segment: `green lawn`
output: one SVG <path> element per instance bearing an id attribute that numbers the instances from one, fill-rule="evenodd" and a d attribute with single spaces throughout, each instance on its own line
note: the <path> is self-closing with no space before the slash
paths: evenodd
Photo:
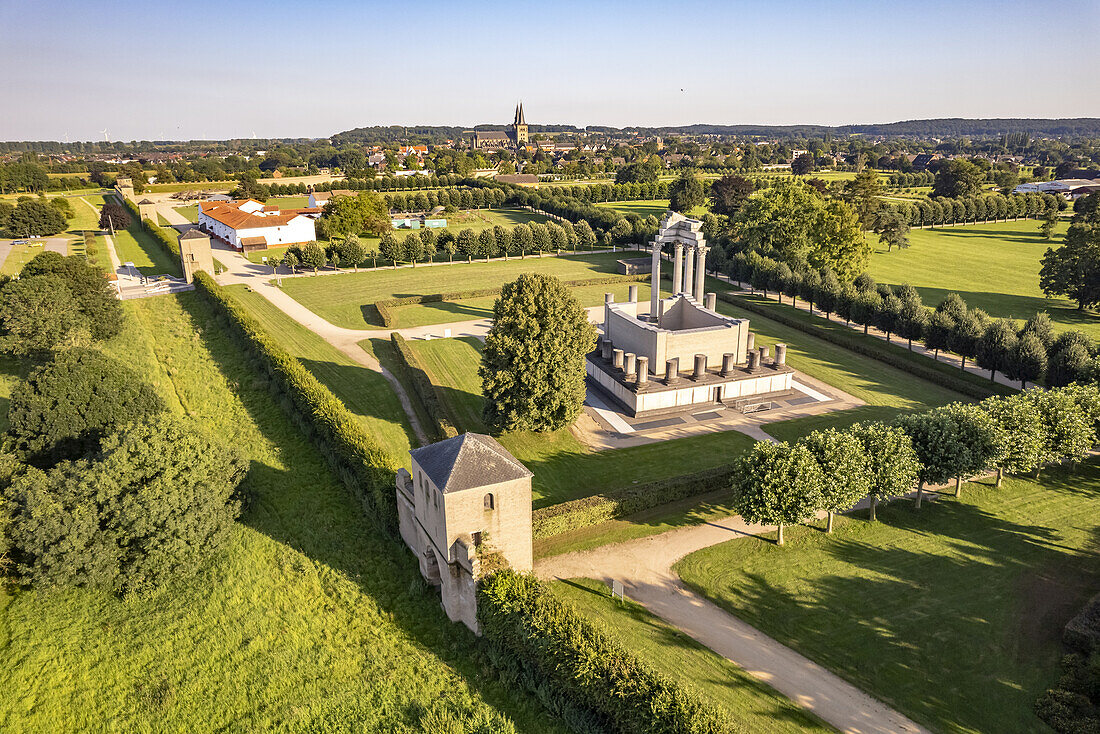
<path id="1" fill-rule="evenodd" d="M 551 588 L 556 595 L 571 604 L 642 661 L 687 688 L 696 690 L 705 701 L 723 713 L 736 731 L 769 733 L 798 732 L 832 732 L 836 730 L 747 673 L 742 669 L 651 614 L 635 602 L 612 600 L 606 584 L 586 579 L 552 583 Z"/>
<path id="2" fill-rule="evenodd" d="M 305 306 L 332 323 L 346 328 L 361 329 L 377 328 L 381 325 L 376 312 L 370 305 L 379 300 L 397 297 L 500 287 L 523 273 L 534 272 L 549 274 L 564 280 L 591 278 L 616 274 L 616 261 L 624 257 L 622 252 L 555 257 L 531 257 L 506 261 L 463 263 L 416 268 L 406 268 L 310 277 L 288 278 L 283 281 L 284 290 Z"/>
<path id="3" fill-rule="evenodd" d="M 787 440 L 799 437 L 812 430 L 829 426 L 842 427 L 858 420 L 888 419 L 900 412 L 926 409 L 955 401 L 969 400 L 965 396 L 868 357 L 858 354 L 807 333 L 718 300 L 718 311 L 729 316 L 749 319 L 751 330 L 756 333 L 756 344 L 771 346 L 778 342 L 788 344 L 787 363 L 794 368 L 863 400 L 867 405 L 858 408 L 768 424 L 763 429 L 777 439 Z"/>
<path id="4" fill-rule="evenodd" d="M 628 448 L 595 452 L 579 441 L 568 429 L 551 433 L 517 432 L 499 435 L 500 442 L 534 473 L 533 488 L 534 507 L 540 507 L 636 483 L 670 477 L 727 463 L 754 443 L 745 434 L 729 431 L 666 441 Z M 475 337 L 408 342 L 429 376 L 441 389 L 444 406 L 459 431 L 486 432 L 481 418 L 482 398 L 480 380 L 477 376 L 481 344 Z"/>
<path id="5" fill-rule="evenodd" d="M 438 591 L 421 582 L 413 557 L 399 540 L 383 535 L 273 399 L 266 384 L 195 293 L 125 302 L 131 319 L 124 334 L 109 344 L 107 350 L 148 375 L 170 407 L 240 448 L 252 462 L 246 484 L 251 501 L 227 548 L 195 576 L 147 595 L 123 600 L 101 591 L 0 590 L 0 638 L 5 664 L 0 667 L 0 731 L 350 731 L 380 732 L 471 731 L 500 731 L 502 715 L 512 719 L 520 731 L 564 732 L 522 688 L 495 682 L 480 643 L 462 626 L 449 623 L 440 608 Z"/>
<path id="6" fill-rule="evenodd" d="M 308 195 L 303 196 L 280 196 L 268 198 L 264 203 L 268 205 L 277 206 L 281 209 L 295 209 L 308 207 Z"/>
<path id="7" fill-rule="evenodd" d="M 984 484 L 965 484 L 962 500 L 946 497 L 917 512 L 910 501 L 899 501 L 879 510 L 880 523 L 866 523 L 864 514 L 841 519 L 833 536 L 811 527 L 795 528 L 781 549 L 768 538 L 743 538 L 700 551 L 679 562 L 677 570 L 686 582 L 765 633 L 794 648 L 920 722 L 939 732 L 1015 732 L 1047 730 L 1032 713 L 1035 697 L 1058 680 L 1062 625 L 1100 588 L 1100 465 L 1093 463 L 1070 469 L 1049 470 L 1042 482 L 1010 477 L 1000 490 Z"/>
<path id="8" fill-rule="evenodd" d="M 659 199 L 657 200 L 640 200 L 596 203 L 596 206 L 613 209 L 624 214 L 636 214 L 644 218 L 653 214 L 659 221 L 668 210 L 669 199 Z M 696 217 L 700 216 L 708 211 L 708 205 L 703 205 L 691 210 L 690 215 Z"/>
<path id="9" fill-rule="evenodd" d="M 18 275 L 25 264 L 38 255 L 46 251 L 44 246 L 46 238 L 28 240 L 28 244 L 12 245 L 9 253 L 0 269 L 0 274 L 7 275 Z"/>
<path id="10" fill-rule="evenodd" d="M 198 204 L 193 205 L 186 205 L 173 207 L 176 211 L 193 223 L 197 222 L 198 218 Z"/>
<path id="11" fill-rule="evenodd" d="M 167 255 L 141 226 L 139 222 L 133 221 L 128 229 L 117 230 L 113 239 L 116 253 L 121 263 L 132 262 L 142 274 L 148 276 L 166 274 L 181 275 L 178 263 Z"/>
<path id="12" fill-rule="evenodd" d="M 1077 310 L 1074 303 L 1065 299 L 1046 299 L 1039 287 L 1040 260 L 1047 248 L 1060 244 L 1068 225 L 1062 221 L 1052 242 L 1047 242 L 1038 234 L 1039 222 L 1035 220 L 1020 220 L 1015 222 L 915 230 L 910 233 L 911 247 L 886 253 L 880 246 L 872 258 L 869 272 L 877 280 L 892 284 L 909 283 L 919 290 L 926 305 L 935 306 L 950 292 L 958 292 L 970 306 L 981 308 L 995 317 L 1028 318 L 1037 311 L 1047 310 L 1058 329 L 1080 329 L 1100 341 L 1100 316 L 1093 312 Z"/>
<path id="13" fill-rule="evenodd" d="M 397 396 L 382 374 L 359 365 L 313 332 L 292 319 L 262 296 L 243 284 L 226 288 L 263 326 L 267 332 L 294 356 L 339 398 L 360 421 L 366 431 L 376 436 L 399 464 L 409 466 L 409 449 L 418 443 Z"/>
<path id="14" fill-rule="evenodd" d="M 410 305 L 392 309 L 397 318 L 393 328 L 404 328 L 434 324 L 444 324 L 492 317 L 494 305 L 499 297 L 494 295 L 478 298 Z M 627 301 L 630 285 L 638 285 L 638 297 L 641 302 L 648 302 L 651 292 L 650 285 L 644 282 L 632 283 L 605 284 L 575 287 L 570 290 L 584 307 L 600 305 L 604 303 L 606 293 L 613 293 L 617 302 Z"/>

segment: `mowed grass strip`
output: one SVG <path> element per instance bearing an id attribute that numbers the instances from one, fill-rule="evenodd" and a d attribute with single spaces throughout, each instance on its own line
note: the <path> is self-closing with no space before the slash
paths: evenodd
<path id="1" fill-rule="evenodd" d="M 1047 248 L 1060 246 L 1069 224 L 1065 219 L 1058 224 L 1054 238 L 1048 242 L 1039 233 L 1039 221 L 1022 219 L 1017 221 L 910 231 L 910 248 L 889 252 L 877 245 L 868 271 L 877 281 L 893 284 L 909 283 L 917 288 L 927 306 L 936 307 L 950 291 L 959 293 L 969 306 L 983 309 L 992 316 L 1025 320 L 1038 311 L 1048 311 L 1058 330 L 1077 329 L 1085 331 L 1095 340 L 1100 340 L 1100 316 L 1090 310 L 1077 310 L 1075 302 L 1062 298 L 1046 298 L 1039 287 L 1040 261 Z"/>
<path id="2" fill-rule="evenodd" d="M 533 489 L 534 507 L 540 507 L 608 490 L 679 475 L 728 463 L 755 442 L 742 433 L 730 431 L 599 452 L 592 451 L 567 429 L 546 433 L 519 431 L 497 436 L 501 443 L 534 473 Z M 484 400 L 477 371 L 481 356 L 481 343 L 475 337 L 457 339 L 439 339 L 409 343 L 439 391 L 445 408 L 460 431 L 486 432 L 481 415 Z"/>
<path id="3" fill-rule="evenodd" d="M 737 731 L 774 733 L 795 732 L 833 732 L 837 731 L 748 673 L 656 617 L 634 602 L 613 600 L 606 585 L 588 578 L 551 583 L 553 593 L 573 605 L 640 660 L 686 688 L 695 690 L 708 703 L 724 714 Z"/>
<path id="4" fill-rule="evenodd" d="M 669 199 L 656 199 L 654 200 L 641 200 L 606 202 L 595 203 L 597 207 L 609 208 L 624 214 L 636 214 L 644 218 L 651 215 L 660 220 L 669 208 Z M 691 210 L 688 215 L 696 218 L 709 211 L 709 204 L 704 204 Z"/>
<path id="5" fill-rule="evenodd" d="M 1000 489 L 981 483 L 965 484 L 961 500 L 946 497 L 918 511 L 909 500 L 880 507 L 878 524 L 865 521 L 865 513 L 840 519 L 834 536 L 817 527 L 794 528 L 783 548 L 773 544 L 771 536 L 735 540 L 694 553 L 677 564 L 676 570 L 689 585 L 767 634 L 797 650 L 937 732 L 1017 732 L 1046 730 L 1032 710 L 1037 696 L 1058 680 L 1062 627 L 1100 587 L 1100 466 L 1095 463 L 1048 471 L 1041 481 L 1010 477 Z"/>
<path id="6" fill-rule="evenodd" d="M 195 293 L 126 302 L 133 323 L 106 350 L 149 374 L 172 409 L 241 449 L 252 462 L 245 484 L 251 501 L 227 548 L 194 578 L 183 579 L 153 593 L 124 600 L 98 590 L 0 590 L 0 638 L 6 663 L 0 667 L 0 731 L 246 731 L 287 730 L 397 732 L 492 729 L 500 712 L 512 718 L 520 731 L 565 732 L 531 696 L 493 681 L 479 643 L 464 627 L 450 623 L 440 609 L 438 591 L 421 582 L 414 559 L 399 541 L 383 535 L 273 399 L 264 381 Z"/>
<path id="7" fill-rule="evenodd" d="M 283 348 L 297 358 L 357 416 L 366 431 L 376 436 L 382 446 L 402 465 L 410 465 L 408 450 L 416 444 L 416 438 L 397 396 L 383 375 L 357 363 L 309 329 L 296 322 L 258 293 L 244 285 L 235 285 L 226 288 Z"/>
<path id="8" fill-rule="evenodd" d="M 283 282 L 284 290 L 310 310 L 334 324 L 345 328 L 360 329 L 378 328 L 377 315 L 370 304 L 383 299 L 500 287 L 524 273 L 544 273 L 566 280 L 576 280 L 616 274 L 618 258 L 643 256 L 639 253 L 618 253 L 533 257 L 503 261 L 446 264 L 428 267 L 385 269 L 311 277 L 286 278 Z"/>

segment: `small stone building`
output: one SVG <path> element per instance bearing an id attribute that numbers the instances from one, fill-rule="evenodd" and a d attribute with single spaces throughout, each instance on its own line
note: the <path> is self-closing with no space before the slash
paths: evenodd
<path id="1" fill-rule="evenodd" d="M 195 272 L 201 270 L 213 275 L 215 271 L 213 262 L 210 237 L 197 228 L 191 228 L 181 234 L 178 239 L 180 257 L 184 278 L 187 283 L 193 282 Z"/>
<path id="2" fill-rule="evenodd" d="M 142 221 L 149 220 L 154 224 L 158 224 L 158 219 L 156 206 L 153 202 L 146 198 L 137 203 L 137 207 L 139 212 L 139 216 Z"/>
<path id="3" fill-rule="evenodd" d="M 400 469 L 395 479 L 400 535 L 416 556 L 424 579 L 441 588 L 442 604 L 450 620 L 462 622 L 478 633 L 476 584 L 482 572 L 482 558 L 488 552 L 495 554 L 517 571 L 531 571 L 533 566 L 531 503 L 531 472 L 489 435 L 468 433 L 410 451 L 413 470 Z"/>

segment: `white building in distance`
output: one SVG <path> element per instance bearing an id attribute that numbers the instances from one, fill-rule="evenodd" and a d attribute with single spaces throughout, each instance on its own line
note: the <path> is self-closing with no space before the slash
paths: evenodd
<path id="1" fill-rule="evenodd" d="M 315 217 L 321 213 L 319 208 L 281 210 L 274 206 L 267 206 L 257 201 L 249 199 L 224 202 L 210 201 L 200 203 L 198 225 L 206 233 L 228 244 L 240 252 L 267 249 L 273 247 L 304 244 L 316 240 Z"/>

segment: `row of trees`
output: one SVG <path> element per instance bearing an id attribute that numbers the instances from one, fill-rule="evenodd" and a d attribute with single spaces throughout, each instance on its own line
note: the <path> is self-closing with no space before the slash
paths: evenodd
<path id="1" fill-rule="evenodd" d="M 805 522 L 820 512 L 828 513 L 827 531 L 832 532 L 834 513 L 848 510 L 865 497 L 870 498 L 870 519 L 874 521 L 876 505 L 917 490 L 916 505 L 919 509 L 926 484 L 943 485 L 954 479 L 956 496 L 961 494 L 961 480 L 996 470 L 998 487 L 1004 474 L 1037 473 L 1048 465 L 1082 460 L 1096 440 L 1100 413 L 1100 390 L 1094 385 L 1074 385 L 1054 390 L 1030 390 L 1007 397 L 991 397 L 977 404 L 956 403 L 922 413 L 903 415 L 891 423 L 876 422 L 858 423 L 845 430 L 829 429 L 814 432 L 793 443 L 760 442 L 738 459 L 733 475 L 733 509 L 749 522 L 778 526 L 778 544 L 784 544 L 784 526 Z"/>
<path id="2" fill-rule="evenodd" d="M 74 217 L 74 213 L 71 204 L 67 199 L 56 197 L 51 198 L 22 196 L 17 199 L 14 205 L 8 202 L 0 201 L 0 231 L 12 237 L 48 236 L 57 234 L 65 230 L 68 220 Z"/>
<path id="3" fill-rule="evenodd" d="M 505 202 L 507 195 L 501 188 L 453 188 L 405 194 L 400 193 L 386 194 L 381 197 L 391 212 L 426 212 L 438 206 L 466 209 L 500 206 Z"/>
<path id="4" fill-rule="evenodd" d="M 919 172 L 891 174 L 888 178 L 888 183 L 891 187 L 898 188 L 905 188 L 929 186 L 933 184 L 936 175 L 930 171 L 919 171 Z"/>

